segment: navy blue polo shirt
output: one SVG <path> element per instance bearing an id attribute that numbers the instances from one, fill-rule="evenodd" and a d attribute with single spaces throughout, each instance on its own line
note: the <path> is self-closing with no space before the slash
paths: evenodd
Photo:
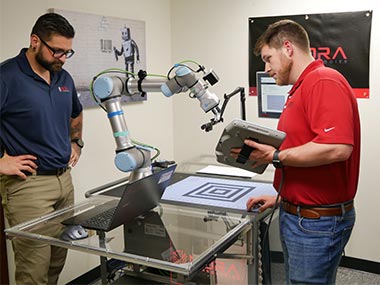
<path id="1" fill-rule="evenodd" d="M 40 170 L 50 170 L 67 166 L 71 154 L 70 131 L 70 118 L 75 118 L 82 112 L 82 106 L 79 101 L 73 80 L 69 73 L 63 69 L 59 72 L 51 73 L 51 81 L 50 85 L 33 71 L 26 57 L 26 48 L 21 50 L 19 55 L 0 64 L 0 133 L 1 147 L 11 156 L 30 154 L 37 156 L 36 162 Z"/>

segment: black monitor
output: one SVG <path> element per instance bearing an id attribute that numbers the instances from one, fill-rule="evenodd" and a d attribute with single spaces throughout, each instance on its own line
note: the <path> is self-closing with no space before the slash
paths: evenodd
<path id="1" fill-rule="evenodd" d="M 276 84 L 274 78 L 270 77 L 268 73 L 261 71 L 256 73 L 257 92 L 258 100 L 258 113 L 259 117 L 272 118 L 279 118 L 282 112 L 288 93 L 292 86 L 293 85 L 280 86 Z"/>

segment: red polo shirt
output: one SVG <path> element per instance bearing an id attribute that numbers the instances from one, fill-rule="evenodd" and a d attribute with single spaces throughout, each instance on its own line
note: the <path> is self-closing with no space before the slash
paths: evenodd
<path id="1" fill-rule="evenodd" d="M 348 160 L 315 167 L 294 167 L 286 166 L 283 187 L 281 194 L 283 198 L 295 204 L 314 205 L 325 205 L 339 203 L 353 199 L 357 191 L 360 161 L 360 123 L 357 102 L 351 87 L 345 78 L 335 70 L 324 66 L 320 59 L 311 63 L 303 72 L 291 90 L 278 124 L 278 129 L 286 132 L 287 136 L 280 149 L 285 149 L 301 145 L 311 141 L 315 143 L 328 144 L 349 144 L 353 146 L 352 154 Z M 276 170 L 274 185 L 278 189 L 281 174 L 280 170 Z"/>

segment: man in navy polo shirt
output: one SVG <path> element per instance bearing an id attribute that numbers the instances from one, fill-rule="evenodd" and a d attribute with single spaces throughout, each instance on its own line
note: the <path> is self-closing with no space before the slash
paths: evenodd
<path id="1" fill-rule="evenodd" d="M 73 187 L 70 170 L 77 163 L 83 146 L 82 135 L 82 107 L 79 101 L 72 77 L 62 67 L 66 60 L 73 55 L 72 44 L 75 32 L 70 23 L 62 16 L 54 13 L 48 13 L 39 18 L 32 29 L 29 48 L 22 49 L 18 56 L 5 61 L 0 66 L 0 144 L 1 148 L 0 169 L 2 203 L 9 225 L 12 226 L 71 205 L 74 200 Z M 14 239 L 13 244 L 15 259 L 17 284 L 56 284 L 66 258 L 67 250 L 40 242 L 20 239 Z M 47 235 L 58 237 L 63 229 L 58 224 L 57 227 L 52 227 Z"/>

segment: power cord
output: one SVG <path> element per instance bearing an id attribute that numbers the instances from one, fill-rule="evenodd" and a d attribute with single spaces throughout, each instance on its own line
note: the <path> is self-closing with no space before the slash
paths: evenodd
<path id="1" fill-rule="evenodd" d="M 278 191 L 276 198 L 275 203 L 271 212 L 267 226 L 262 240 L 266 240 L 265 239 L 268 233 L 270 225 L 272 221 L 274 214 L 274 213 L 278 206 L 281 192 L 283 185 L 285 173 L 283 166 L 281 169 L 281 178 L 279 186 Z"/>

